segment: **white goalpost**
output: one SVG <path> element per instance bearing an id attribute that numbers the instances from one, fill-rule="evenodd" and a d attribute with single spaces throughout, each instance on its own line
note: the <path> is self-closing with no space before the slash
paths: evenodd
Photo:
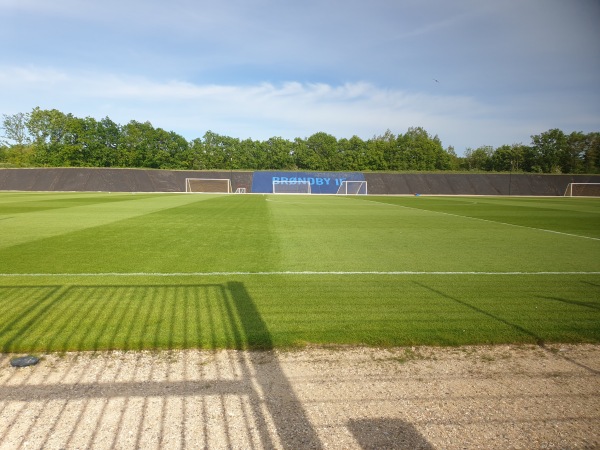
<path id="1" fill-rule="evenodd" d="M 569 183 L 565 191 L 564 196 L 575 197 L 575 196 L 582 197 L 600 197 L 600 183 Z"/>
<path id="2" fill-rule="evenodd" d="M 340 185 L 336 194 L 339 195 L 367 195 L 367 181 L 350 181 L 344 180 Z"/>
<path id="3" fill-rule="evenodd" d="M 277 181 L 273 181 L 273 188 L 272 192 L 275 194 L 311 194 L 311 186 L 309 181 L 302 180 L 292 181 L 283 181 L 279 180 Z"/>
<path id="4" fill-rule="evenodd" d="M 186 188 L 186 192 L 195 193 L 232 193 L 231 179 L 219 179 L 197 178 L 186 178 L 185 182 Z"/>

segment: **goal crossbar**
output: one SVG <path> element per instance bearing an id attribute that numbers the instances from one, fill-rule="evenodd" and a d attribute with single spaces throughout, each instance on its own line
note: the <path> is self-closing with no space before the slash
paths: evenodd
<path id="1" fill-rule="evenodd" d="M 228 178 L 224 179 L 202 178 L 186 178 L 185 182 L 186 192 L 199 193 L 231 193 L 232 191 L 231 180 Z"/>

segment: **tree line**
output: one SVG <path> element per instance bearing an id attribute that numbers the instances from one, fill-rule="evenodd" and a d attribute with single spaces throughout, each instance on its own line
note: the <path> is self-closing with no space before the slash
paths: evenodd
<path id="1" fill-rule="evenodd" d="M 38 107 L 28 113 L 4 114 L 1 126 L 3 139 L 0 144 L 0 167 L 119 167 L 194 170 L 297 170 L 320 171 L 484 171 L 550 173 L 600 173 L 600 132 L 567 134 L 556 128 L 532 137 L 529 145 L 520 144 L 504 145 L 497 148 L 483 146 L 476 149 L 467 148 L 464 155 L 459 157 L 451 146 L 444 149 L 437 135 L 432 136 L 421 127 L 411 127 L 403 134 L 394 134 L 389 130 L 366 141 L 356 136 L 339 139 L 322 131 L 305 138 L 286 139 L 274 137 L 261 141 L 249 139 L 242 140 L 208 131 L 202 137 L 189 141 L 175 132 L 156 128 L 149 122 L 131 121 L 125 125 L 119 125 L 107 117 L 99 120 L 89 117 L 81 118 L 52 109 L 47 111 Z"/>

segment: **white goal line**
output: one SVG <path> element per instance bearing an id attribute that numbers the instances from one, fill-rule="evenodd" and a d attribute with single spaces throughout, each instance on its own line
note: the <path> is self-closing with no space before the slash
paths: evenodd
<path id="1" fill-rule="evenodd" d="M 111 273 L 12 273 L 0 273 L 0 277 L 111 277 L 125 277 L 129 276 L 144 277 L 177 277 L 228 276 L 281 275 L 516 275 L 600 275 L 599 271 L 540 271 L 536 272 L 512 271 L 499 272 L 489 271 L 281 271 L 259 272 L 234 271 L 230 272 L 176 272 L 172 273 L 162 272 L 143 272 L 123 273 L 119 272 Z"/>

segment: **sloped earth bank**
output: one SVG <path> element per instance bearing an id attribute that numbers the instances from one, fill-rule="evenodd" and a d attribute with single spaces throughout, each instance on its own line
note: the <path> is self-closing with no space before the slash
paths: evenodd
<path id="1" fill-rule="evenodd" d="M 76 353 L 42 355 L 39 365 L 18 369 L 10 366 L 11 355 L 0 355 L 0 448 L 241 448 L 340 448 L 504 449 L 509 448 L 600 448 L 600 345 L 555 345 L 546 347 L 519 346 L 373 349 L 369 348 L 311 348 L 286 352 L 198 351 Z"/>

